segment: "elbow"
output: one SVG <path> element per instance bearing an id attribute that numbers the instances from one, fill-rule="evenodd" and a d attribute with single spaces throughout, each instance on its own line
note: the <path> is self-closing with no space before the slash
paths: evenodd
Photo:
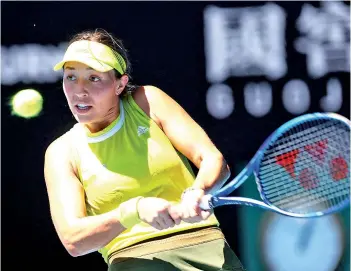
<path id="1" fill-rule="evenodd" d="M 231 171 L 229 166 L 224 158 L 223 157 L 222 170 L 223 174 L 223 178 L 227 180 L 229 179 L 231 175 Z"/>
<path id="2" fill-rule="evenodd" d="M 70 237 L 63 238 L 62 242 L 66 250 L 72 257 L 76 257 L 83 256 L 90 253 L 94 252 L 103 247 L 101 246 L 91 246 L 91 243 L 86 240 L 78 239 L 74 237 L 76 236 L 68 236 Z M 102 245 L 104 246 L 108 244 L 107 243 Z"/>
<path id="3" fill-rule="evenodd" d="M 226 178 L 228 179 L 230 177 L 231 173 L 229 166 L 226 161 L 222 153 L 218 151 L 217 151 L 214 156 L 214 161 L 215 159 L 216 163 L 221 170 L 220 170 L 222 178 Z"/>
<path id="4" fill-rule="evenodd" d="M 77 233 L 73 232 L 72 233 L 72 228 L 71 231 L 67 230 L 65 231 L 67 232 L 62 233 L 60 237 L 62 243 L 67 252 L 73 257 L 78 257 L 83 255 L 86 254 L 85 248 L 84 247 L 84 243 Z"/>
<path id="5" fill-rule="evenodd" d="M 87 254 L 88 250 L 91 249 L 89 244 L 88 239 L 82 228 L 81 224 L 78 219 L 74 219 L 66 221 L 66 223 L 55 223 L 56 231 L 60 241 L 63 246 L 69 254 L 70 256 L 74 257 L 78 257 Z"/>
<path id="6" fill-rule="evenodd" d="M 216 159 L 217 164 L 218 174 L 215 181 L 209 190 L 208 193 L 212 194 L 213 193 L 222 187 L 227 181 L 230 177 L 231 176 L 231 172 L 229 167 L 223 155 L 221 154 L 219 154 Z"/>
<path id="7" fill-rule="evenodd" d="M 209 164 L 212 165 L 217 168 L 221 179 L 226 178 L 228 179 L 229 178 L 231 174 L 230 169 L 223 155 L 218 149 L 215 149 L 208 152 L 204 155 L 202 155 L 200 161 L 206 161 L 206 164 L 209 165 Z"/>
<path id="8" fill-rule="evenodd" d="M 214 158 L 213 162 L 216 166 L 217 170 L 217 174 L 218 174 L 216 178 L 217 185 L 219 185 L 221 186 L 230 178 L 231 174 L 230 168 L 225 159 L 223 155 L 218 151 L 215 155 Z"/>
<path id="9" fill-rule="evenodd" d="M 70 255 L 70 256 L 75 257 L 81 256 L 83 254 L 79 253 L 79 252 L 76 246 L 72 244 L 68 244 L 66 245 L 65 246 L 65 247 L 67 251 Z"/>
<path id="10" fill-rule="evenodd" d="M 221 163 L 225 162 L 225 160 L 223 155 L 217 148 L 213 148 L 215 149 L 211 150 L 211 155 L 212 153 L 211 157 L 217 161 Z"/>
<path id="11" fill-rule="evenodd" d="M 68 237 L 64 237 L 62 241 L 63 245 L 68 253 L 71 255 L 69 256 L 76 257 L 81 256 L 82 254 L 77 243 L 72 240 L 72 238 Z"/>

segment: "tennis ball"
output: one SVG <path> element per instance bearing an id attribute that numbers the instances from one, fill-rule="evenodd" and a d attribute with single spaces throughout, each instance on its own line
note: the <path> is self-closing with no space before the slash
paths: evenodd
<path id="1" fill-rule="evenodd" d="M 27 118 L 32 118 L 38 116 L 42 109 L 43 105 L 43 98 L 41 94 L 37 91 L 33 89 L 25 89 L 16 93 L 12 98 L 10 104 L 12 108 L 12 115 L 16 115 L 20 117 Z"/>

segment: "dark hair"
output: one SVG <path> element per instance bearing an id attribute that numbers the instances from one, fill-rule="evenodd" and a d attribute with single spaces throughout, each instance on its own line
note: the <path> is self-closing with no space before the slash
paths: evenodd
<path id="1" fill-rule="evenodd" d="M 125 95 L 132 92 L 136 90 L 138 86 L 131 83 L 132 78 L 131 75 L 132 67 L 129 58 L 127 49 L 124 46 L 122 40 L 116 38 L 112 34 L 101 28 L 98 28 L 94 30 L 87 30 L 74 35 L 69 42 L 69 45 L 76 41 L 84 40 L 95 41 L 103 44 L 109 47 L 118 53 L 122 56 L 126 64 L 126 69 L 123 75 L 127 75 L 129 79 L 128 83 L 125 88 L 121 94 Z M 114 69 L 116 78 L 120 79 L 122 75 L 121 73 Z"/>

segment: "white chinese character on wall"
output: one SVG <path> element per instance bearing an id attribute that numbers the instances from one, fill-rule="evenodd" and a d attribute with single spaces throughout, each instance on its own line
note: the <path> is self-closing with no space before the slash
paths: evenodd
<path id="1" fill-rule="evenodd" d="M 319 78 L 330 72 L 350 72 L 350 11 L 348 6 L 341 2 L 333 1 L 322 1 L 320 9 L 308 4 L 304 4 L 296 23 L 296 28 L 303 35 L 295 41 L 295 48 L 301 53 L 306 54 L 307 68 L 309 75 L 313 78 Z"/>
<path id="2" fill-rule="evenodd" d="M 207 7 L 204 12 L 204 24 L 206 67 L 207 80 L 212 83 L 217 83 L 222 82 L 231 76 L 265 76 L 269 79 L 274 80 L 281 78 L 287 73 L 285 38 L 285 30 L 286 16 L 285 11 L 278 5 L 269 3 L 262 6 L 256 7 L 234 8 L 221 8 L 214 6 Z"/>
<path id="3" fill-rule="evenodd" d="M 53 83 L 62 79 L 62 72 L 55 72 L 52 68 L 54 64 L 61 60 L 67 47 L 67 43 L 63 42 L 56 46 L 52 45 L 32 44 L 25 44 L 6 46 L 1 46 L 1 85 L 14 85 L 18 83 L 30 84 L 31 83 Z"/>

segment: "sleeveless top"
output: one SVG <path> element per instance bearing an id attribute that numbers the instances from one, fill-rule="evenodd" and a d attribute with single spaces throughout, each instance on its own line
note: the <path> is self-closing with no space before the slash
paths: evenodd
<path id="1" fill-rule="evenodd" d="M 174 148 L 169 139 L 156 123 L 137 105 L 130 93 L 126 97 L 120 98 L 120 113 L 117 119 L 104 129 L 96 133 L 92 133 L 78 123 L 73 126 L 69 133 L 75 155 L 74 160 L 77 170 L 79 179 L 85 189 L 85 200 L 88 216 L 103 214 L 117 208 L 119 204 L 137 196 L 152 197 L 159 197 L 174 203 L 179 203 L 182 192 L 193 184 L 195 176 L 187 158 Z M 207 220 L 195 224 L 182 222 L 172 228 L 162 230 L 158 230 L 146 223 L 141 222 L 117 236 L 108 244 L 99 250 L 106 262 L 110 254 L 123 248 L 148 239 L 186 230 L 220 224 L 213 213 Z"/>

